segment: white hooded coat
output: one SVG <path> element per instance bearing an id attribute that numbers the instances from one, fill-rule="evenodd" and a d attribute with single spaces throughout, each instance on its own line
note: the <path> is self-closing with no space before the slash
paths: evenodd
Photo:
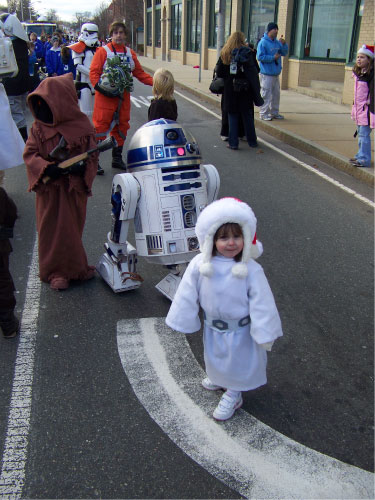
<path id="1" fill-rule="evenodd" d="M 166 319 L 167 325 L 177 331 L 184 333 L 192 333 L 200 330 L 199 304 L 209 318 L 227 320 L 239 320 L 250 314 L 250 324 L 233 330 L 220 331 L 204 324 L 204 356 L 207 374 L 211 382 L 222 387 L 240 391 L 255 389 L 267 382 L 266 373 L 267 355 L 265 349 L 260 345 L 273 341 L 282 335 L 281 323 L 273 295 L 262 267 L 252 259 L 247 264 L 247 277 L 239 278 L 233 275 L 232 268 L 235 264 L 234 259 L 218 256 L 212 258 L 213 273 L 210 277 L 204 276 L 200 273 L 203 255 L 199 254 L 190 262 L 177 291 Z"/>

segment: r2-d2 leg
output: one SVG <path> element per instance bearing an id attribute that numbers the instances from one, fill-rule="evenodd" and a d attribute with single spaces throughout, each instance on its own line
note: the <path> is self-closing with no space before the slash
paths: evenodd
<path id="1" fill-rule="evenodd" d="M 134 217 L 140 192 L 139 184 L 131 174 L 125 173 L 116 175 L 113 180 L 111 200 L 112 206 L 113 226 L 112 231 L 108 233 L 107 241 L 104 246 L 106 250 L 100 259 L 97 265 L 97 271 L 108 284 L 115 293 L 137 288 L 141 285 L 143 279 L 140 275 L 136 273 L 137 253 L 135 248 L 127 241 L 129 223 Z"/>

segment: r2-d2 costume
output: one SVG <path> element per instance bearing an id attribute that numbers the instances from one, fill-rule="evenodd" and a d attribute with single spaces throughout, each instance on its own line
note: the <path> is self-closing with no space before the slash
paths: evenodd
<path id="1" fill-rule="evenodd" d="M 137 130 L 130 143 L 127 155 L 127 166 L 129 173 L 118 174 L 113 179 L 111 200 L 114 223 L 105 245 L 106 251 L 102 256 L 97 266 L 98 272 L 116 293 L 139 287 L 142 279 L 136 273 L 136 261 L 137 255 L 144 257 L 147 261 L 167 266 L 171 272 L 156 286 L 159 291 L 172 300 L 187 264 L 199 252 L 199 244 L 195 232 L 195 223 L 202 209 L 217 197 L 220 183 L 218 172 L 213 165 L 202 165 L 199 148 L 193 136 L 179 124 L 171 120 L 159 119 L 147 123 Z M 127 240 L 130 219 L 134 219 L 136 250 Z"/>
<path id="2" fill-rule="evenodd" d="M 79 37 L 79 42 L 68 47 L 72 50 L 72 58 L 77 71 L 76 84 L 79 91 L 79 103 L 81 111 L 91 118 L 93 113 L 94 105 L 94 99 L 95 91 L 90 82 L 89 73 L 92 60 L 97 47 L 99 46 L 98 37 L 98 25 L 91 23 L 86 23 L 82 25 Z"/>

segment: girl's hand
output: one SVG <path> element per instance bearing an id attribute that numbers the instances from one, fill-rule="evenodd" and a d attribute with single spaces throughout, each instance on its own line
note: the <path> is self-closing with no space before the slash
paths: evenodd
<path id="1" fill-rule="evenodd" d="M 267 351 L 271 351 L 272 349 L 272 348 L 274 341 L 270 341 L 272 342 L 268 342 L 266 343 L 260 344 L 261 347 Z"/>

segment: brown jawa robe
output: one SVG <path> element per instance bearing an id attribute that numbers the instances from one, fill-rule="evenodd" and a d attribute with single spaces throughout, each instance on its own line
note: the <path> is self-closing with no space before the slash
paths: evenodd
<path id="1" fill-rule="evenodd" d="M 57 162 L 48 156 L 63 136 L 67 143 L 68 159 L 96 147 L 93 127 L 87 116 L 80 111 L 72 74 L 69 73 L 61 76 L 46 78 L 28 98 L 28 103 L 35 120 L 25 147 L 24 156 L 29 182 L 29 191 L 36 191 L 36 217 L 39 242 L 39 272 L 41 281 L 48 282 L 57 277 L 62 277 L 68 279 L 83 280 L 87 278 L 89 269 L 87 257 L 81 240 L 85 222 L 87 199 L 91 194 L 91 187 L 97 171 L 98 156 L 96 152 L 88 158 L 84 176 L 68 174 L 44 184 L 42 180 L 47 165 Z"/>

